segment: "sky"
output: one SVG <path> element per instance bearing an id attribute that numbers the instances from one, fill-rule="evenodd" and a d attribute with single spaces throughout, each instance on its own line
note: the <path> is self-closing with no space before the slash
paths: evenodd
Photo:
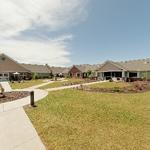
<path id="1" fill-rule="evenodd" d="M 44 64 L 48 64 L 51 66 L 69 66 L 75 64 L 97 64 L 102 63 L 107 60 L 119 61 L 128 60 L 148 58 L 150 57 L 150 1 L 148 0 L 68 0 L 28 0 L 0 0 L 0 52 L 8 55 L 18 61 L 23 63 Z"/>

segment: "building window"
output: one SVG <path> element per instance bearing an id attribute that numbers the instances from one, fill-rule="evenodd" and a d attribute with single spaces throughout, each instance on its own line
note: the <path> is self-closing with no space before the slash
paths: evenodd
<path id="1" fill-rule="evenodd" d="M 129 78 L 130 77 L 132 78 L 137 77 L 137 72 L 130 72 L 129 74 Z"/>
<path id="2" fill-rule="evenodd" d="M 8 77 L 8 74 L 4 74 L 4 77 Z"/>

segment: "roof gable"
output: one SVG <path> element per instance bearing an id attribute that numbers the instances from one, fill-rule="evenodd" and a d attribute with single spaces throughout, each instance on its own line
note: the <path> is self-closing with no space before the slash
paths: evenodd
<path id="1" fill-rule="evenodd" d="M 69 71 L 69 73 L 74 73 L 81 72 L 79 73 L 83 72 L 76 66 L 73 66 Z"/>
<path id="2" fill-rule="evenodd" d="M 31 72 L 25 68 L 19 64 L 19 63 L 8 56 L 4 54 L 0 54 L 0 72 Z"/>
<path id="3" fill-rule="evenodd" d="M 99 65 L 94 65 L 84 64 L 82 65 L 74 65 L 70 70 L 74 67 L 76 67 L 77 70 L 78 68 L 78 72 L 80 72 L 84 73 L 90 71 L 94 71 L 99 70 L 97 69 L 101 66 Z"/>
<path id="4" fill-rule="evenodd" d="M 121 66 L 121 65 L 114 63 L 116 62 L 109 61 L 105 62 L 100 68 L 99 71 L 101 72 L 114 71 L 121 71 L 126 69 Z"/>

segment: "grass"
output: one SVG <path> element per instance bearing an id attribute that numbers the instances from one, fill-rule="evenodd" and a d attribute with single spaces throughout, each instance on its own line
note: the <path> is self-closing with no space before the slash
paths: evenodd
<path id="1" fill-rule="evenodd" d="M 47 148 L 49 150 L 53 149 L 54 150 L 99 150 L 150 150 L 150 145 L 149 141 L 150 139 L 150 92 L 135 94 L 110 94 L 94 93 L 70 89 L 68 90 L 50 92 L 48 96 L 37 104 L 38 107 L 34 108 L 26 107 L 25 109 L 28 115 L 35 127 L 37 131 Z"/>
<path id="2" fill-rule="evenodd" d="M 25 81 L 20 83 L 16 82 L 14 83 L 10 83 L 10 85 L 12 88 L 13 89 L 22 89 L 30 87 L 44 83 L 43 80 L 39 79 L 40 80 L 33 80 Z"/>
<path id="3" fill-rule="evenodd" d="M 91 85 L 89 85 L 89 87 L 94 88 L 116 88 L 114 87 L 122 88 L 128 86 L 130 86 L 130 84 L 126 82 L 106 82 L 104 83 L 98 83 Z"/>
<path id="4" fill-rule="evenodd" d="M 67 80 L 63 82 L 59 81 L 54 82 L 42 87 L 39 88 L 42 89 L 46 89 L 50 88 L 61 87 L 65 85 L 66 84 L 72 84 L 70 83 L 77 84 L 84 83 L 87 81 L 83 79 L 76 79 L 72 78 L 70 79 L 65 79 Z"/>

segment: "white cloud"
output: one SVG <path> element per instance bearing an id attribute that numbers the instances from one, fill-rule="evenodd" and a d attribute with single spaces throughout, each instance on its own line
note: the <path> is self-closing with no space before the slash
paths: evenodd
<path id="1" fill-rule="evenodd" d="M 59 28 L 61 28 L 69 24 L 72 24 L 77 23 L 82 20 L 83 20 L 86 15 L 85 6 L 87 0 L 0 0 L 0 31 L 1 35 L 0 36 L 8 37 L 17 35 L 21 33 L 21 31 L 27 30 L 27 29 L 36 27 L 37 26 L 46 26 L 51 30 L 55 30 Z"/>
<path id="2" fill-rule="evenodd" d="M 18 61 L 24 63 L 43 64 L 49 63 L 48 64 L 50 65 L 63 66 L 66 64 L 70 63 L 69 55 L 70 55 L 69 51 L 68 50 L 68 45 L 67 41 L 72 39 L 72 37 L 71 35 L 67 35 L 65 36 L 59 37 L 59 38 L 46 41 L 41 40 L 39 41 L 32 41 L 14 40 L 0 40 L 1 49 L 0 52 L 5 53 L 13 58 Z"/>
<path id="3" fill-rule="evenodd" d="M 65 64 L 69 62 L 68 49 L 68 45 L 67 41 L 71 39 L 73 35 L 61 36 L 55 39 L 47 38 L 46 42 L 42 40 L 38 41 L 36 37 L 32 37 L 32 41 L 28 41 L 30 40 L 25 38 L 23 32 L 26 31 L 32 31 L 33 28 L 35 32 L 40 27 L 44 27 L 50 31 L 54 31 L 59 30 L 72 25 L 77 24 L 85 19 L 87 15 L 86 12 L 85 7 L 88 0 L 0 0 L 0 40 L 1 38 L 0 45 L 0 49 L 16 58 L 17 57 L 20 61 L 44 63 L 48 63 L 54 65 Z M 33 54 L 36 55 L 33 60 Z M 26 40 L 20 40 L 24 39 Z M 42 51 L 42 56 L 41 54 Z"/>

